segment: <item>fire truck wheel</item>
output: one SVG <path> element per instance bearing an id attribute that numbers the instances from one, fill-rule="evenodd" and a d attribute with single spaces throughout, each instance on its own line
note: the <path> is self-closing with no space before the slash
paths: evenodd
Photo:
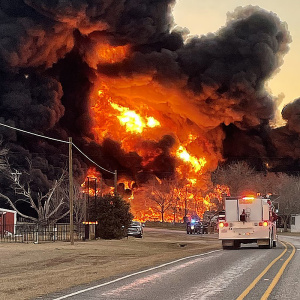
<path id="1" fill-rule="evenodd" d="M 276 241 L 273 241 L 273 247 L 275 248 L 277 245 Z"/>

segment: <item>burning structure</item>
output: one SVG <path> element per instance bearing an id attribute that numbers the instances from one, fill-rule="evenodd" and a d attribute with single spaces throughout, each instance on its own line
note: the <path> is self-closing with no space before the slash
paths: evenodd
<path id="1" fill-rule="evenodd" d="M 285 167 L 299 169 L 297 145 L 299 141 L 298 109 L 299 100 L 290 104 L 283 110 L 283 118 L 288 122 L 284 127 L 272 129 L 269 123 L 275 112 L 275 103 L 264 87 L 265 83 L 281 65 L 291 39 L 286 25 L 275 14 L 253 6 L 238 8 L 228 16 L 227 24 L 217 32 L 203 36 L 186 38 L 186 31 L 174 26 L 172 15 L 173 0 L 104 1 L 100 0 L 65 1 L 31 0 L 3 0 L 0 4 L 1 23 L 0 28 L 0 122 L 38 133 L 65 140 L 70 135 L 79 147 L 100 165 L 109 170 L 118 170 L 120 192 L 127 194 L 136 215 L 141 219 L 150 218 L 154 213 L 147 196 L 153 192 L 153 182 L 175 179 L 181 182 L 176 198 L 181 202 L 175 205 L 182 209 L 188 199 L 196 199 L 197 192 L 199 201 L 194 201 L 194 211 L 201 213 L 212 205 L 208 192 L 211 188 L 210 173 L 215 170 L 219 163 L 233 159 L 246 159 L 259 169 L 265 168 L 266 161 L 271 170 L 286 171 Z M 29 137 L 0 126 L 0 134 L 12 153 L 17 153 L 15 160 L 20 161 L 19 155 L 31 155 L 34 164 L 41 166 L 46 178 L 53 178 L 58 171 L 57 167 L 63 167 L 66 152 L 63 146 Z M 87 174 L 93 173 L 88 162 L 78 155 L 75 160 L 74 172 L 78 180 L 83 182 Z M 110 174 L 96 174 L 109 186 Z"/>

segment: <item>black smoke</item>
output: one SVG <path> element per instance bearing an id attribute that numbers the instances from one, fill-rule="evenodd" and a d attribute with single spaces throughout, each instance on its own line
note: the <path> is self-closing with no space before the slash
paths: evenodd
<path id="1" fill-rule="evenodd" d="M 175 170 L 175 160 L 170 150 L 179 138 L 175 132 L 165 132 L 158 141 L 145 141 L 145 147 L 156 148 L 161 152 L 147 166 L 143 165 L 142 159 L 136 152 L 126 153 L 121 147 L 120 142 L 109 139 L 97 144 L 91 131 L 93 125 L 89 111 L 89 95 L 97 78 L 102 76 L 117 78 L 121 76 L 130 78 L 136 75 L 151 74 L 153 82 L 163 86 L 175 87 L 185 96 L 178 105 L 167 99 L 168 104 L 154 102 L 152 109 L 157 109 L 165 119 L 172 119 L 172 115 L 176 116 L 172 122 L 180 127 L 196 128 L 209 143 L 203 143 L 203 154 L 215 156 L 211 171 L 221 158 L 258 159 L 260 168 L 265 160 L 273 160 L 275 170 L 280 170 L 283 161 L 278 162 L 278 157 L 290 158 L 292 162 L 298 161 L 299 155 L 296 150 L 299 138 L 299 124 L 295 107 L 299 106 L 296 102 L 285 109 L 283 116 L 288 122 L 285 127 L 272 130 L 268 122 L 273 118 L 275 109 L 273 100 L 264 87 L 265 82 L 279 69 L 291 40 L 287 27 L 275 14 L 253 6 L 237 9 L 229 16 L 227 24 L 216 33 L 185 40 L 185 33 L 175 28 L 172 13 L 173 0 L 84 0 L 53 1 L 47 0 L 1 0 L 0 8 L 0 122 L 26 130 L 64 140 L 71 136 L 73 140 L 83 151 L 104 168 L 124 174 L 143 183 L 153 174 L 161 178 L 171 176 Z M 52 180 L 67 163 L 67 146 L 23 134 L 0 126 L 0 133 L 4 141 L 16 158 L 22 153 L 29 153 L 35 164 L 44 166 L 43 170 Z M 130 45 L 130 55 L 122 61 L 113 64 L 103 63 L 91 64 L 90 58 L 96 45 L 104 41 L 113 46 Z M 79 154 L 75 153 L 75 175 L 81 182 L 90 163 Z M 111 179 L 109 174 L 102 173 L 104 177 Z M 151 107 L 151 99 L 146 103 Z"/>

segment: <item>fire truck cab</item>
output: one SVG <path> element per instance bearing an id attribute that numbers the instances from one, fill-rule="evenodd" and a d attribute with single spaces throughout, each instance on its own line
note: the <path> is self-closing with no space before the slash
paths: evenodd
<path id="1" fill-rule="evenodd" d="M 225 197 L 225 217 L 219 219 L 219 238 L 222 242 L 223 249 L 235 248 L 239 248 L 242 243 L 256 243 L 261 248 L 269 248 L 276 247 L 277 242 L 276 223 L 277 216 L 275 212 L 275 208 L 269 199 L 260 196 L 258 197 L 249 196 L 245 197 Z"/>

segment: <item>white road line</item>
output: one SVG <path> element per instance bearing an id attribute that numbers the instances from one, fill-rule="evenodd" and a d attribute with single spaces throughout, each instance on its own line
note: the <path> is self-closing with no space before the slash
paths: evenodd
<path id="1" fill-rule="evenodd" d="M 175 263 L 194 258 L 202 256 L 221 251 L 222 250 L 215 250 L 208 252 L 183 258 L 173 261 L 154 267 L 141 271 L 130 274 L 105 283 L 94 286 L 77 291 L 54 299 L 52 300 L 59 300 L 64 299 L 92 290 L 120 281 L 128 278 L 154 270 L 170 265 Z"/>

